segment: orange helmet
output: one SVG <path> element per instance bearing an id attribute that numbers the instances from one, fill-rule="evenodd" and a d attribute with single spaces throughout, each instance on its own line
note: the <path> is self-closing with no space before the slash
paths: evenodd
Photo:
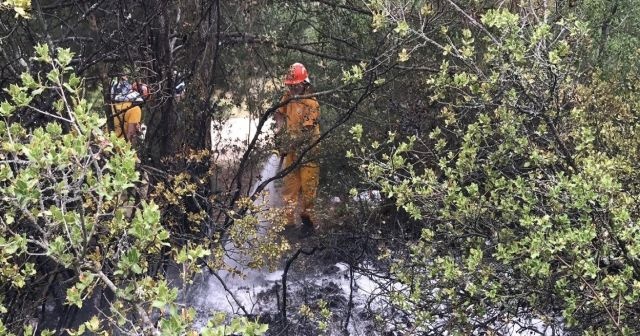
<path id="1" fill-rule="evenodd" d="M 143 83 L 134 82 L 132 86 L 132 90 L 137 92 L 141 95 L 143 99 L 147 100 L 149 98 L 150 94 L 150 93 L 149 89 L 147 85 Z"/>
<path id="2" fill-rule="evenodd" d="M 304 65 L 300 63 L 295 63 L 289 67 L 289 71 L 285 77 L 284 82 L 285 85 L 293 85 L 298 84 L 304 82 L 309 82 L 308 73 Z"/>

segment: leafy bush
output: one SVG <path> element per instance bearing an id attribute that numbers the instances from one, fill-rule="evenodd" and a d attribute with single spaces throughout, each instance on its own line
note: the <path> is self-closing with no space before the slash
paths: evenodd
<path id="1" fill-rule="evenodd" d="M 38 45 L 36 58 L 43 66 L 37 75 L 23 74 L 21 83 L 11 85 L 6 91 L 11 99 L 0 103 L 0 137 L 2 145 L 0 152 L 0 275 L 0 329 L 1 333 L 18 332 L 24 324 L 26 334 L 32 334 L 31 317 L 39 316 L 39 310 L 56 301 L 56 295 L 65 297 L 53 310 L 62 313 L 63 305 L 81 307 L 90 299 L 101 293 L 111 298 L 100 314 L 79 325 L 79 329 L 68 333 L 80 335 L 87 331 L 98 334 L 107 334 L 112 327 L 130 334 L 144 334 L 181 335 L 189 332 L 195 313 L 177 304 L 178 290 L 152 270 L 161 250 L 170 247 L 170 233 L 161 225 L 159 207 L 152 202 L 135 203 L 136 188 L 140 175 L 136 168 L 137 155 L 125 141 L 102 131 L 105 120 L 93 111 L 83 96 L 83 81 L 75 75 L 69 65 L 73 55 L 68 49 L 58 49 L 53 57 L 47 45 Z M 176 261 L 192 274 L 200 271 L 195 262 L 211 253 L 206 247 L 190 244 L 176 249 Z M 227 335 L 231 332 L 241 332 L 247 335 L 261 335 L 267 328 L 244 319 L 235 322 L 228 328 L 211 325 L 202 331 L 211 335 Z M 17 122 L 17 115 L 37 112 L 49 120 L 41 127 L 29 130 Z M 36 106 L 32 103 L 36 97 L 44 95 L 54 103 L 47 106 Z"/>
<path id="2" fill-rule="evenodd" d="M 398 22 L 398 29 L 412 35 L 398 43 L 408 44 L 407 50 L 420 50 L 409 43 L 418 40 L 442 50 L 441 70 L 426 80 L 428 93 L 439 112 L 437 124 L 426 134 L 404 137 L 394 134 L 378 142 L 362 141 L 363 129 L 354 126 L 352 133 L 359 146 L 350 154 L 361 161 L 365 176 L 421 224 L 422 236 L 410 246 L 410 258 L 388 251 L 395 264 L 392 270 L 400 284 L 392 295 L 396 307 L 409 319 L 396 319 L 398 326 L 411 332 L 465 334 L 493 330 L 508 332 L 514 328 L 534 328 L 536 321 L 548 328 L 591 334 L 630 334 L 637 330 L 640 275 L 638 228 L 637 185 L 638 139 L 635 124 L 638 108 L 637 92 L 603 80 L 595 70 L 582 68 L 577 50 L 589 42 L 585 23 L 573 19 L 551 19 L 542 13 L 525 12 L 522 16 L 504 9 L 486 11 L 472 28 L 442 29 L 443 45 L 422 34 L 419 26 L 406 27 L 407 22 Z"/>

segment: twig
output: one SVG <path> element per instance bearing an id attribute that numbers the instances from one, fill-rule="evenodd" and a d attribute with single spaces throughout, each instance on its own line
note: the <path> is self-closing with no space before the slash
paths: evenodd
<path id="1" fill-rule="evenodd" d="M 286 313 L 287 303 L 287 282 L 288 272 L 291 266 L 301 253 L 307 255 L 311 255 L 315 253 L 318 248 L 314 247 L 311 251 L 305 251 L 301 248 L 298 249 L 291 258 L 288 259 L 285 266 L 282 277 L 282 301 L 281 312 L 283 320 L 284 326 L 287 327 L 287 317 Z"/>
<path id="2" fill-rule="evenodd" d="M 146 330 L 150 330 L 152 335 L 160 335 L 160 332 L 154 326 L 152 322 L 146 312 L 141 305 L 136 303 L 135 307 L 144 325 Z M 105 285 L 111 290 L 115 293 L 117 293 L 118 289 L 114 283 L 101 271 L 95 272 Z"/>
<path id="3" fill-rule="evenodd" d="M 488 31 L 486 27 L 478 22 L 466 12 L 461 8 L 453 1 L 452 0 L 448 0 L 448 3 L 457 11 L 468 19 L 470 23 L 481 29 L 482 31 L 486 33 L 493 42 L 497 45 L 501 45 L 501 43 Z"/>

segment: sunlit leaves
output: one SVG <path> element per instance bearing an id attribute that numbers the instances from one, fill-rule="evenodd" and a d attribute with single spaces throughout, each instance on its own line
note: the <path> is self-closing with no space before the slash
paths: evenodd
<path id="1" fill-rule="evenodd" d="M 94 280 L 94 276 L 89 273 L 81 273 L 78 277 L 79 281 L 72 287 L 70 287 L 67 291 L 66 303 L 68 304 L 77 306 L 78 308 L 82 308 L 83 302 L 87 295 L 87 291 L 93 284 Z"/>
<path id="2" fill-rule="evenodd" d="M 407 22 L 403 20 L 399 22 L 394 30 L 398 35 L 402 37 L 406 37 L 409 33 L 409 30 L 410 28 Z"/>
<path id="3" fill-rule="evenodd" d="M 82 96 L 82 80 L 68 67 L 74 55 L 67 49 L 58 49 L 54 53 L 45 44 L 36 46 L 36 60 L 42 63 L 38 75 L 22 74 L 20 84 L 13 84 L 4 90 L 10 98 L 0 104 L 0 115 L 7 118 L 18 111 L 44 115 L 40 127 L 25 128 L 18 120 L 7 119 L 0 121 L 0 185 L 0 231 L 0 283 L 4 288 L 25 289 L 42 270 L 40 263 L 34 263 L 34 255 L 47 260 L 51 265 L 78 274 L 65 285 L 67 304 L 81 307 L 97 285 L 122 289 L 126 304 L 134 306 L 145 300 L 153 301 L 153 296 L 166 297 L 165 293 L 148 289 L 136 296 L 129 291 L 148 268 L 148 258 L 168 242 L 169 234 L 160 224 L 159 207 L 152 202 L 143 204 L 132 219 L 124 216 L 122 207 L 130 200 L 124 197 L 138 179 L 139 173 L 136 168 L 136 154 L 123 141 L 113 138 L 108 140 L 101 130 L 105 120 L 97 115 Z M 68 330 L 68 334 L 83 334 L 86 329 L 99 335 L 102 321 L 94 317 L 74 330 Z M 45 92 L 52 97 L 53 106 L 32 107 L 32 100 Z M 102 270 L 105 259 L 117 269 Z M 116 309 L 125 309 L 123 305 Z"/>
<path id="4" fill-rule="evenodd" d="M 50 52 L 48 44 L 38 44 L 35 46 L 36 58 L 36 59 L 45 63 L 51 63 L 52 59 L 51 58 Z"/>
<path id="5" fill-rule="evenodd" d="M 120 259 L 118 266 L 118 270 L 114 273 L 117 275 L 123 275 L 125 276 L 130 275 L 129 272 L 133 273 L 134 275 L 138 275 L 142 274 L 146 266 L 140 251 L 135 247 L 125 253 Z"/>
<path id="6" fill-rule="evenodd" d="M 343 70 L 343 76 L 342 81 L 345 83 L 355 83 L 360 81 L 363 79 L 365 71 L 366 71 L 366 65 L 364 64 L 361 64 L 357 65 L 353 65 L 350 70 Z"/>
<path id="7" fill-rule="evenodd" d="M 385 26 L 387 22 L 386 17 L 386 16 L 381 13 L 375 13 L 373 14 L 372 23 L 373 31 L 375 32 L 379 30 Z"/>
<path id="8" fill-rule="evenodd" d="M 198 259 L 202 258 L 211 254 L 210 250 L 200 245 L 194 247 L 186 246 L 181 249 L 178 253 L 176 257 L 176 262 L 182 264 L 188 262 L 192 263 L 197 261 Z"/>
<path id="9" fill-rule="evenodd" d="M 512 28 L 516 27 L 519 21 L 519 16 L 505 8 L 499 9 L 490 9 L 485 12 L 481 17 L 481 22 L 489 27 L 494 27 L 499 29 L 508 28 Z"/>
<path id="10" fill-rule="evenodd" d="M 350 132 L 352 135 L 354 140 L 360 142 L 361 139 L 363 134 L 363 128 L 361 124 L 357 124 L 351 128 Z"/>
<path id="11" fill-rule="evenodd" d="M 73 54 L 70 49 L 66 48 L 57 48 L 57 55 L 56 60 L 62 68 L 66 68 L 70 63 L 73 57 Z"/>
<path id="12" fill-rule="evenodd" d="M 251 321 L 245 317 L 234 318 L 229 325 L 220 325 L 219 320 L 212 319 L 202 331 L 201 336 L 223 336 L 239 334 L 247 336 L 260 336 L 265 334 L 268 330 L 268 325 Z"/>
<path id="13" fill-rule="evenodd" d="M 398 61 L 402 63 L 408 61 L 410 57 L 409 53 L 407 52 L 406 48 L 403 48 L 398 55 Z"/>
<path id="14" fill-rule="evenodd" d="M 184 270 L 181 274 L 182 280 L 188 283 L 193 282 L 193 275 L 202 271 L 202 269 L 200 266 L 204 258 L 211 255 L 211 250 L 208 248 L 201 245 L 192 246 L 194 245 L 190 244 L 181 248 L 176 254 L 175 259 L 177 263 L 183 265 L 183 270 Z"/>
<path id="15" fill-rule="evenodd" d="M 29 19 L 30 17 L 31 4 L 31 0 L 4 0 L 0 5 L 1 10 L 7 9 L 15 11 L 15 17 L 21 17 L 25 19 Z"/>
<path id="16" fill-rule="evenodd" d="M 20 77 L 22 81 L 22 85 L 25 87 L 29 89 L 33 89 L 38 87 L 38 84 L 29 73 L 22 73 Z"/>
<path id="17" fill-rule="evenodd" d="M 100 331 L 101 327 L 101 322 L 98 316 L 94 315 L 90 320 L 84 323 L 84 325 L 87 329 L 89 331 L 94 333 L 98 333 Z"/>
<path id="18" fill-rule="evenodd" d="M 142 248 L 150 248 L 153 252 L 160 248 L 169 237 L 169 233 L 160 225 L 160 215 L 158 207 L 154 202 L 147 204 L 145 203 L 140 211 L 136 212 L 136 215 L 132 221 L 131 226 L 128 232 L 130 234 L 137 239 Z"/>
<path id="19" fill-rule="evenodd" d="M 6 117 L 10 115 L 14 110 L 14 106 L 8 102 L 6 101 L 2 101 L 4 102 L 0 103 L 0 116 Z"/>
<path id="20" fill-rule="evenodd" d="M 359 163 L 364 177 L 428 234 L 411 247 L 412 257 L 409 262 L 400 257 L 394 269 L 402 283 L 412 283 L 410 292 L 399 291 L 391 296 L 398 308 L 408 311 L 418 320 L 416 309 L 422 310 L 422 304 L 447 302 L 447 313 L 424 307 L 424 315 L 442 314 L 462 334 L 469 333 L 467 315 L 483 316 L 497 306 L 511 306 L 513 297 L 525 297 L 531 308 L 544 306 L 549 295 L 561 296 L 563 315 L 567 324 L 574 326 L 584 323 L 585 312 L 600 314 L 603 322 L 595 330 L 610 331 L 631 312 L 638 299 L 632 280 L 640 250 L 637 210 L 632 200 L 637 198 L 637 181 L 638 140 L 636 126 L 637 93 L 625 93 L 620 83 L 608 82 L 578 65 L 576 51 L 589 45 L 584 24 L 571 16 L 549 22 L 547 13 L 525 17 L 501 7 L 480 13 L 480 24 L 470 29 L 449 25 L 442 26 L 441 33 L 448 43 L 436 46 L 441 60 L 440 71 L 427 76 L 428 93 L 436 119 L 420 138 L 429 138 L 417 147 L 410 146 L 409 135 L 391 140 L 375 138 L 376 147 L 361 144 L 367 129 L 351 129 L 357 143 L 348 156 Z M 419 47 L 397 38 L 399 49 L 420 53 Z M 434 47 L 433 37 L 429 36 L 424 43 Z M 625 297 L 617 305 L 609 299 Z M 634 318 L 628 318 L 623 324 L 632 326 Z M 550 315 L 557 307 L 545 306 Z M 421 28 L 409 21 L 410 30 Z M 395 17 L 397 27 L 404 21 Z"/>
<path id="21" fill-rule="evenodd" d="M 461 56 L 466 59 L 473 57 L 475 55 L 475 51 L 474 44 L 475 41 L 472 35 L 472 33 L 469 29 L 465 29 L 461 32 L 463 33 L 463 37 L 462 41 L 463 45 L 460 51 Z"/>
<path id="22" fill-rule="evenodd" d="M 546 23 L 541 23 L 534 31 L 532 36 L 531 39 L 531 45 L 533 45 L 548 37 L 551 33 L 551 26 Z"/>
<path id="23" fill-rule="evenodd" d="M 157 285 L 155 291 L 155 299 L 152 303 L 152 306 L 158 308 L 163 309 L 167 306 L 173 303 L 177 298 L 178 293 L 176 288 L 170 288 L 166 282 L 167 281 L 160 281 Z"/>
<path id="24" fill-rule="evenodd" d="M 15 84 L 10 84 L 8 91 L 6 88 L 5 91 L 11 96 L 13 101 L 15 105 L 19 107 L 28 105 L 31 101 L 33 97 L 27 93 L 27 88 L 19 86 Z"/>
<path id="25" fill-rule="evenodd" d="M 432 3 L 427 2 L 421 7 L 420 11 L 421 15 L 426 16 L 428 16 L 432 14 L 433 12 L 433 6 L 430 4 Z"/>

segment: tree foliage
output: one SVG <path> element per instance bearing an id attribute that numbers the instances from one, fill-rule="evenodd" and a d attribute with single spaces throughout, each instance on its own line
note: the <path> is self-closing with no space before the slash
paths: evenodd
<path id="1" fill-rule="evenodd" d="M 425 137 L 394 134 L 368 145 L 360 128 L 351 130 L 361 147 L 351 155 L 363 161 L 365 175 L 423 228 L 419 239 L 412 243 L 407 256 L 390 254 L 394 261 L 393 270 L 402 286 L 394 295 L 396 306 L 411 318 L 402 329 L 429 334 L 464 334 L 493 330 L 503 333 L 536 327 L 540 322 L 550 329 L 591 334 L 630 334 L 637 329 L 638 271 L 635 211 L 636 142 L 633 127 L 637 105 L 636 92 L 604 79 L 596 69 L 582 66 L 580 50 L 591 41 L 586 24 L 579 20 L 549 15 L 548 9 L 521 7 L 517 13 L 505 9 L 488 9 L 476 20 L 451 1 L 447 7 L 460 13 L 472 26 L 442 29 L 439 41 L 422 33 L 421 29 L 402 21 L 396 23 L 399 35 L 413 35 L 418 44 L 409 43 L 403 50 L 419 50 L 421 42 L 441 50 L 440 72 L 426 79 L 425 95 L 437 111 L 437 123 Z M 387 9 L 385 18 L 392 19 L 395 13 Z"/>
<path id="2" fill-rule="evenodd" d="M 0 333 L 67 332 L 191 335 L 195 314 L 180 295 L 199 272 L 238 271 L 223 261 L 230 249 L 241 252 L 255 268 L 275 264 L 295 246 L 284 237 L 282 212 L 258 204 L 268 182 L 256 177 L 275 143 L 267 124 L 280 103 L 283 73 L 291 62 L 305 63 L 322 109 L 320 149 L 302 148 L 299 164 L 318 152 L 323 181 L 318 204 L 324 226 L 318 241 L 357 269 L 365 260 L 379 268 L 368 275 L 378 280 L 383 304 L 376 310 L 375 331 L 426 335 L 483 333 L 510 334 L 522 329 L 574 334 L 633 334 L 637 328 L 640 281 L 637 210 L 638 114 L 638 12 L 632 1 L 407 1 L 403 0 L 235 1 L 50 1 L 3 1 L 0 6 L 0 136 Z M 126 68 L 152 88 L 152 98 L 144 108 L 150 135 L 137 151 L 110 133 L 109 82 Z M 214 315 L 202 335 L 264 334 L 268 328 L 248 316 Z M 209 135 L 238 110 L 258 122 L 258 136 L 231 144 Z M 303 320 L 317 315 L 317 330 L 327 332 L 335 315 L 324 301 L 279 309 L 297 311 Z M 348 199 L 374 187 L 383 194 L 380 206 L 344 201 L 334 214 L 328 198 Z M 85 321 L 71 321 L 79 308 L 91 304 L 101 313 Z M 173 89 L 180 80 L 187 83 L 186 95 L 178 100 Z M 167 266 L 180 268 L 179 282 L 168 281 Z M 48 309 L 61 313 L 58 319 L 46 319 Z M 269 230 L 262 230 L 260 220 L 272 222 Z M 292 167 L 268 180 L 281 179 Z"/>
<path id="3" fill-rule="evenodd" d="M 134 201 L 133 185 L 139 181 L 139 173 L 136 169 L 136 154 L 124 141 L 102 131 L 105 120 L 92 110 L 83 96 L 83 81 L 69 70 L 73 53 L 66 49 L 59 49 L 53 54 L 46 45 L 38 45 L 36 59 L 43 63 L 42 72 L 33 75 L 24 73 L 19 84 L 12 84 L 7 91 L 11 99 L 2 103 L 0 167 L 2 188 L 0 193 L 2 262 L 2 304 L 0 308 L 4 320 L 0 324 L 4 332 L 25 325 L 25 334 L 31 334 L 37 326 L 24 318 L 58 298 L 49 298 L 49 289 L 57 279 L 63 279 L 66 284 L 55 289 L 65 290 L 64 301 L 55 303 L 81 308 L 87 299 L 105 293 L 112 297 L 101 317 L 96 316 L 80 325 L 77 331 L 68 333 L 80 335 L 86 331 L 107 334 L 111 324 L 128 333 L 183 334 L 188 332 L 195 313 L 176 304 L 178 289 L 170 287 L 166 280 L 150 273 L 149 269 L 163 248 L 169 247 L 170 233 L 161 225 L 159 208 L 155 203 L 143 201 L 138 207 Z M 188 278 L 201 270 L 191 265 L 212 252 L 194 245 L 186 245 L 176 251 L 176 262 L 190 271 Z M 52 120 L 41 127 L 28 130 L 12 120 L 14 115 L 30 111 L 49 116 Z M 260 335 L 267 330 L 244 319 L 232 323 L 231 329 L 249 335 Z M 31 105 L 33 98 L 49 93 L 57 97 L 52 106 L 42 110 Z M 216 324 L 206 331 L 212 336 L 222 333 Z M 153 323 L 149 316 L 160 313 L 160 320 Z M 33 293 L 42 293 L 42 297 L 35 299 Z M 63 133 L 63 123 L 71 131 Z"/>

